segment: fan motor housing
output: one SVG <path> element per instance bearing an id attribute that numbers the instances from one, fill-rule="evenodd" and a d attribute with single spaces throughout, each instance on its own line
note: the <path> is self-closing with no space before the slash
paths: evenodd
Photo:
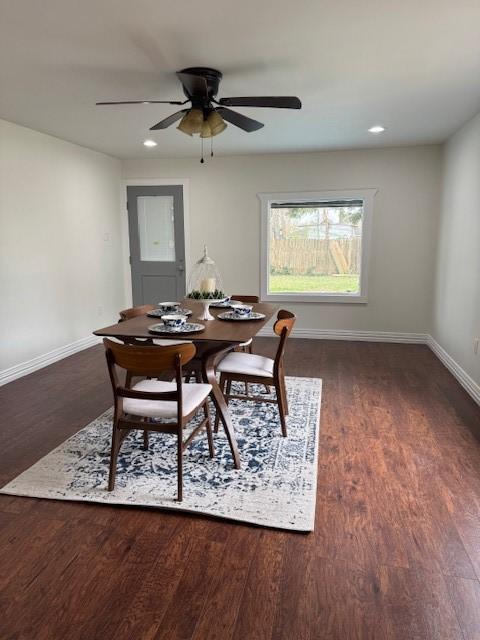
<path id="1" fill-rule="evenodd" d="M 183 69 L 179 72 L 202 77 L 205 79 L 208 89 L 208 97 L 212 98 L 216 96 L 218 92 L 220 80 L 221 80 L 223 76 L 221 72 L 215 69 L 206 67 L 192 67 Z M 190 96 L 184 86 L 182 84 L 183 91 L 187 98 L 195 97 L 197 96 Z M 205 98 L 204 96 L 198 97 L 202 103 Z"/>

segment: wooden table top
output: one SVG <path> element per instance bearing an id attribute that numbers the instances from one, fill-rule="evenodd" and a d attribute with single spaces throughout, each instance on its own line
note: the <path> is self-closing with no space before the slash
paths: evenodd
<path id="1" fill-rule="evenodd" d="M 159 323 L 160 319 L 148 317 L 144 315 L 94 331 L 94 335 L 121 338 L 142 338 L 151 337 L 193 340 L 197 342 L 205 341 L 226 342 L 238 344 L 247 341 L 254 337 L 275 313 L 278 307 L 264 303 L 253 304 L 253 311 L 265 314 L 265 319 L 253 321 L 228 321 L 218 320 L 215 316 L 229 309 L 222 308 L 218 309 L 210 307 L 210 312 L 216 318 L 211 321 L 197 320 L 197 316 L 201 315 L 202 304 L 192 300 L 183 300 L 182 307 L 192 310 L 192 314 L 187 321 L 200 323 L 205 326 L 205 330 L 200 333 L 167 335 L 163 334 L 153 334 L 149 332 L 148 327 Z"/>

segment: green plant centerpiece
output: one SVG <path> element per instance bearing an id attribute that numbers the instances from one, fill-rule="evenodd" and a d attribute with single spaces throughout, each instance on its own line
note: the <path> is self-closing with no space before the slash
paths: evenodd
<path id="1" fill-rule="evenodd" d="M 197 318 L 203 320 L 213 320 L 214 318 L 209 311 L 209 304 L 213 301 L 224 301 L 227 297 L 223 290 L 222 279 L 214 261 L 208 254 L 207 246 L 205 244 L 203 257 L 196 262 L 191 272 L 188 284 L 188 291 L 187 298 L 202 302 L 203 308 L 202 314 Z"/>
<path id="2" fill-rule="evenodd" d="M 213 292 L 203 291 L 196 289 L 190 292 L 187 297 L 191 299 L 198 300 L 202 300 L 206 299 L 213 300 L 224 300 L 227 296 L 222 290 L 216 289 Z"/>

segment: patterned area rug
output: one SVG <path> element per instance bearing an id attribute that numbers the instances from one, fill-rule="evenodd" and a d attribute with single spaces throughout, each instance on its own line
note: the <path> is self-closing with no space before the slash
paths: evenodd
<path id="1" fill-rule="evenodd" d="M 106 412 L 62 444 L 0 490 L 1 493 L 31 497 L 174 509 L 198 513 L 271 527 L 301 531 L 312 531 L 314 526 L 321 391 L 321 379 L 289 377 L 287 381 L 290 414 L 287 419 L 288 437 L 282 438 L 277 409 L 275 404 L 232 401 L 230 405 L 242 463 L 241 471 L 234 470 L 227 440 L 222 427 L 215 437 L 215 459 L 209 459 L 206 433 L 197 436 L 184 454 L 184 498 L 182 503 L 176 502 L 176 438 L 167 434 L 150 433 L 150 451 L 142 450 L 142 432 L 130 433 L 123 443 L 118 462 L 115 491 L 106 491 L 110 449 L 112 409 Z M 255 393 L 262 393 L 263 387 L 250 389 Z M 236 391 L 243 391 L 243 384 Z"/>

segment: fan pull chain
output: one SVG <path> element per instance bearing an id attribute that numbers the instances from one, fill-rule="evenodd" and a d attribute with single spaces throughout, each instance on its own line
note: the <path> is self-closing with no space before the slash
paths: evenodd
<path id="1" fill-rule="evenodd" d="M 204 159 L 203 154 L 204 156 L 204 151 L 203 146 L 204 148 L 203 139 L 202 137 L 201 139 L 201 158 L 200 163 L 204 163 Z"/>
<path id="2" fill-rule="evenodd" d="M 211 151 L 210 156 L 212 157 L 214 156 L 213 149 L 213 135 L 210 139 L 211 143 Z"/>

